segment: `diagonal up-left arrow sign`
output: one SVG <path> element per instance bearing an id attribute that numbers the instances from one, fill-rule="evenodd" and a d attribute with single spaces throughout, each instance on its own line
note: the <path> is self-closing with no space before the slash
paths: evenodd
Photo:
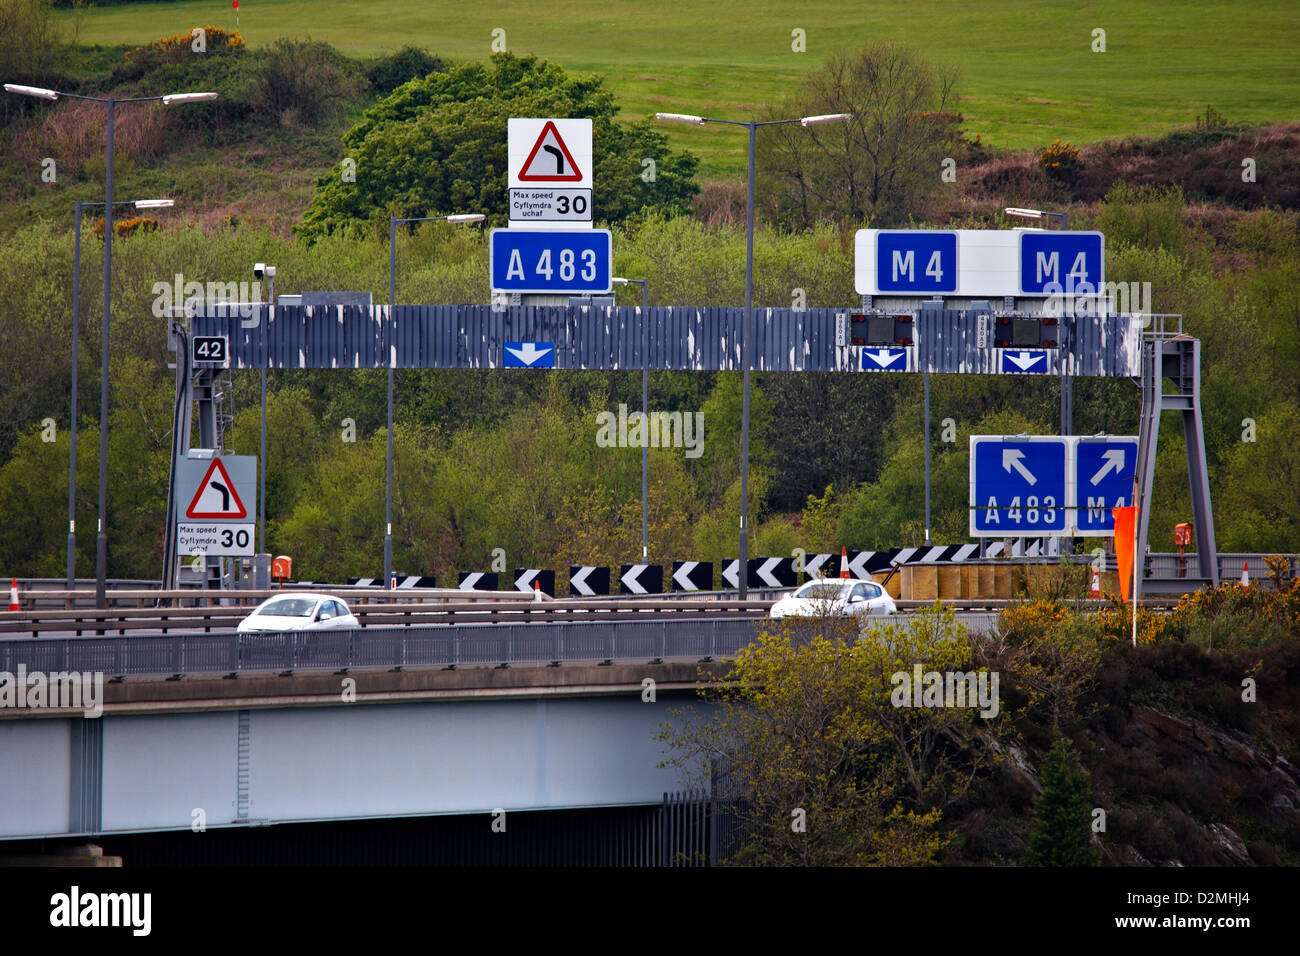
<path id="1" fill-rule="evenodd" d="M 1002 466 L 1009 474 L 1013 469 L 1021 475 L 1031 487 L 1037 483 L 1037 479 L 1027 468 L 1023 463 L 1024 452 L 1017 449 L 1003 449 Z"/>

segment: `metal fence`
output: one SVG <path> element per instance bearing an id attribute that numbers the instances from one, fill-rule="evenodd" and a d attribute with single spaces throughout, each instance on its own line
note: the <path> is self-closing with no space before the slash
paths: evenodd
<path id="1" fill-rule="evenodd" d="M 334 671 L 353 668 L 442 667 L 524 664 L 571 664 L 678 659 L 702 660 L 730 657 L 754 640 L 762 621 L 737 619 L 681 621 L 665 620 L 545 624 L 473 624 L 454 627 L 422 626 L 307 632 L 206 634 L 138 636 L 0 639 L 0 671 L 16 674 L 20 666 L 28 672 L 100 672 L 110 677 L 242 674 L 295 671 Z"/>

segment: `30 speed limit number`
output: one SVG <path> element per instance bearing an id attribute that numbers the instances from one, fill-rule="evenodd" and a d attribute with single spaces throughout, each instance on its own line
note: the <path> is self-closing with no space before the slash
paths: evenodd
<path id="1" fill-rule="evenodd" d="M 177 526 L 177 543 L 179 553 L 183 556 L 250 556 L 254 554 L 255 525 L 251 523 L 202 523 L 180 522 Z"/>

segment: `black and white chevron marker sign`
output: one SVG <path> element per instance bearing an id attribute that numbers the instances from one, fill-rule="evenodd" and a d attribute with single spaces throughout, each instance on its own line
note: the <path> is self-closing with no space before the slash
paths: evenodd
<path id="1" fill-rule="evenodd" d="M 739 589 L 739 559 L 724 559 L 722 568 L 723 588 Z"/>
<path id="2" fill-rule="evenodd" d="M 685 561 L 673 561 L 672 584 L 674 591 L 696 591 L 711 590 L 713 585 L 713 562 Z"/>
<path id="3" fill-rule="evenodd" d="M 407 575 L 397 577 L 397 585 L 398 589 L 423 588 L 437 588 L 436 577 L 426 576 Z M 348 578 L 348 586 L 365 587 L 384 587 L 385 583 L 381 575 L 373 578 Z"/>
<path id="4" fill-rule="evenodd" d="M 610 594 L 610 571 L 609 567 L 584 566 L 570 566 L 569 575 L 570 595 L 575 596 L 593 596 Z"/>
<path id="5" fill-rule="evenodd" d="M 493 591 L 498 590 L 498 575 L 494 572 L 460 572 L 458 587 L 463 590 L 472 590 Z"/>
<path id="6" fill-rule="evenodd" d="M 533 594 L 535 581 L 540 587 L 540 591 L 554 598 L 555 586 L 555 572 L 551 570 L 520 568 L 515 570 L 514 587 L 517 591 Z"/>
<path id="7" fill-rule="evenodd" d="M 663 567 L 658 565 L 632 564 L 625 564 L 621 566 L 620 581 L 620 593 L 627 594 L 656 594 L 663 593 Z"/>
<path id="8" fill-rule="evenodd" d="M 751 588 L 774 588 L 793 587 L 796 582 L 793 559 L 789 558 L 762 557 L 748 560 L 747 586 Z"/>
<path id="9" fill-rule="evenodd" d="M 805 556 L 804 569 L 805 579 L 833 577 L 838 576 L 840 554 L 816 553 Z"/>

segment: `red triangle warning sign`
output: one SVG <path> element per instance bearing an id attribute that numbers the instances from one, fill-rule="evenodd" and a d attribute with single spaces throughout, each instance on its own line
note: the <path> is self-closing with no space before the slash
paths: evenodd
<path id="1" fill-rule="evenodd" d="M 247 518 L 247 511 L 234 485 L 219 458 L 214 458 L 185 513 L 186 517 L 191 519 L 234 520 Z"/>
<path id="2" fill-rule="evenodd" d="M 584 178 L 553 122 L 548 119 L 522 167 L 518 179 L 524 182 L 579 182 Z"/>

